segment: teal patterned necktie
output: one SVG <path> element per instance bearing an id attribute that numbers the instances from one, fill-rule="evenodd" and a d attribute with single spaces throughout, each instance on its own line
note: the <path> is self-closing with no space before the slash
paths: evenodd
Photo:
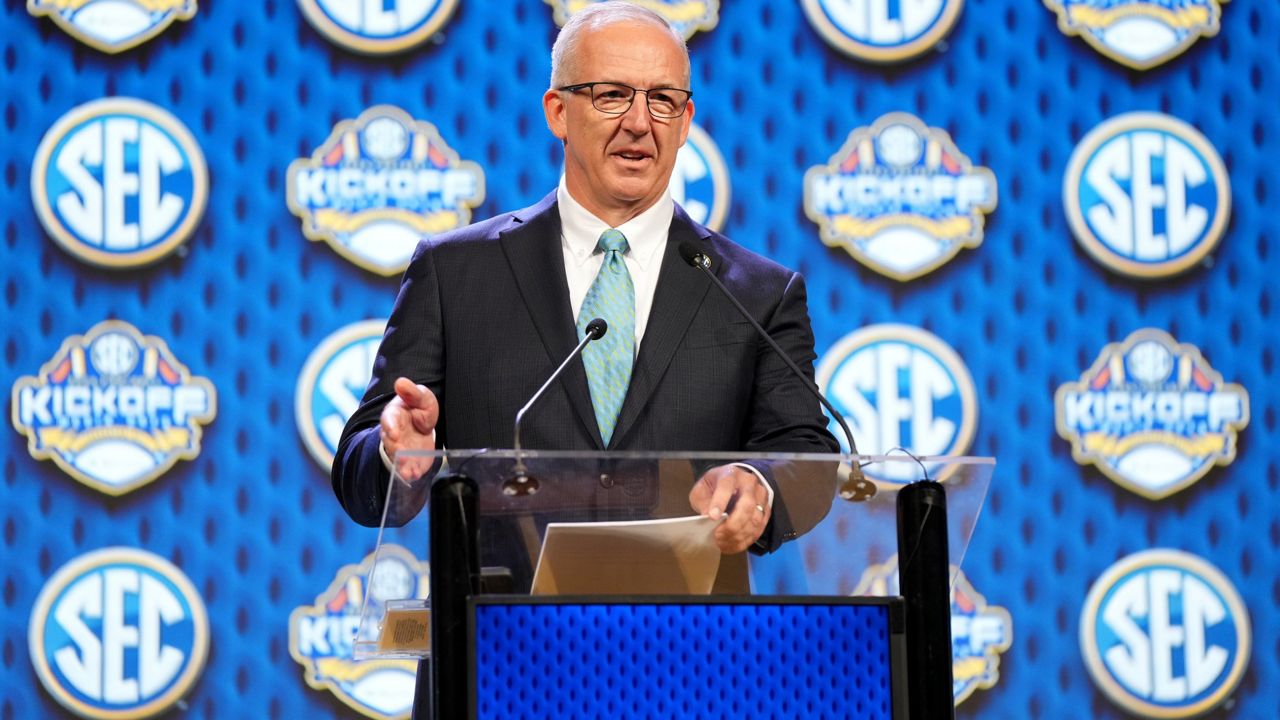
<path id="1" fill-rule="evenodd" d="M 609 444 L 629 384 L 635 351 L 635 307 L 633 282 L 622 257 L 629 247 L 625 236 L 613 228 L 602 233 L 596 249 L 605 253 L 600 271 L 586 295 L 579 314 L 577 325 L 579 341 L 584 338 L 587 324 L 598 316 L 608 323 L 608 329 L 604 337 L 589 344 L 582 353 L 597 422 L 605 445 Z"/>

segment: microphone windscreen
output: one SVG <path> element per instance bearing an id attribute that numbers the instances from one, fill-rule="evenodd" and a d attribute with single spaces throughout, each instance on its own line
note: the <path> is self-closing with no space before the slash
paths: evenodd
<path id="1" fill-rule="evenodd" d="M 694 243 L 690 241 L 685 241 L 679 244 L 678 250 L 682 258 L 689 264 L 693 266 L 701 266 L 708 269 L 710 265 L 710 257 L 705 253 Z"/>
<path id="2" fill-rule="evenodd" d="M 606 321 L 601 318 L 595 318 L 588 323 L 585 329 L 584 334 L 593 340 L 598 340 L 606 334 L 608 329 Z"/>

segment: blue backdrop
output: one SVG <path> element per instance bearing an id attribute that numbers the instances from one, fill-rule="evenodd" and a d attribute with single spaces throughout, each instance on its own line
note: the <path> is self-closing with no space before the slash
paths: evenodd
<path id="1" fill-rule="evenodd" d="M 1209 560 L 1236 586 L 1254 623 L 1253 655 L 1235 699 L 1220 715 L 1247 718 L 1280 716 L 1280 651 L 1270 636 L 1280 597 L 1280 456 L 1270 444 L 1277 422 L 1275 294 L 1280 262 L 1274 219 L 1280 137 L 1274 121 L 1280 89 L 1280 7 L 1269 1 L 1233 0 L 1223 8 L 1221 32 L 1153 71 L 1131 71 L 1059 31 L 1053 11 L 1026 0 L 969 0 L 950 35 L 918 59 L 892 66 L 861 63 L 831 47 L 808 21 L 799 2 L 736 0 L 720 7 L 717 26 L 690 39 L 698 124 L 713 138 L 727 165 L 732 198 L 723 229 L 733 239 L 806 274 L 819 356 L 856 329 L 881 322 L 924 327 L 956 350 L 973 377 L 980 415 L 969 453 L 998 458 L 990 499 L 964 567 L 974 589 L 1013 618 L 1013 643 L 1000 659 L 999 682 L 962 702 L 960 717 L 1124 717 L 1090 680 L 1077 638 L 1082 606 L 1091 583 L 1120 558 L 1151 547 L 1175 548 Z M 135 545 L 168 559 L 190 578 L 207 607 L 212 636 L 208 664 L 180 714 L 202 717 L 345 717 L 353 712 L 328 692 L 309 688 L 289 651 L 289 614 L 324 592 L 339 569 L 373 548 L 374 532 L 348 522 L 294 423 L 295 385 L 309 354 L 329 335 L 353 322 L 387 317 L 398 281 L 356 267 L 323 243 L 307 240 L 285 203 L 286 168 L 319 148 L 337 124 L 376 104 L 392 104 L 433 125 L 458 156 L 483 167 L 486 194 L 473 219 L 534 203 L 558 181 L 561 149 L 544 127 L 540 106 L 556 24 L 543 1 L 484 3 L 462 0 L 439 32 L 418 48 L 386 57 L 355 54 L 318 35 L 292 1 L 210 3 L 141 46 L 115 56 L 91 49 L 13 1 L 0 10 L 0 99 L 5 141 L 0 148 L 0 282 L 4 323 L 0 386 L 10 388 L 54 357 L 64 339 L 115 318 L 165 340 L 179 361 L 217 387 L 217 416 L 204 430 L 202 451 L 140 489 L 115 498 L 90 489 L 28 453 L 26 437 L 11 431 L 4 442 L 0 586 L 0 719 L 58 715 L 65 711 L 42 689 L 29 656 L 26 631 L 38 593 L 59 567 L 98 547 Z M 181 249 L 141 269 L 108 269 L 81 262 L 52 241 L 37 218 L 29 185 L 35 148 L 52 124 L 75 106 L 106 96 L 138 97 L 169 111 L 191 131 L 208 162 L 208 211 Z M 1199 347 L 1214 369 L 1249 392 L 1252 414 L 1233 462 L 1165 501 L 1148 500 L 1075 463 L 1054 425 L 1054 391 L 1081 376 L 1105 345 L 1147 326 Z M 822 241 L 803 207 L 804 172 L 829 161 L 851 132 L 895 110 L 947 131 L 961 152 L 996 175 L 1000 196 L 981 245 L 911 283 L 885 278 Z M 1222 156 L 1231 181 L 1232 220 L 1216 251 L 1186 274 L 1160 281 L 1130 279 L 1104 269 L 1073 240 L 1062 202 L 1062 176 L 1074 147 L 1098 123 L 1131 110 L 1165 112 L 1197 128 Z"/>

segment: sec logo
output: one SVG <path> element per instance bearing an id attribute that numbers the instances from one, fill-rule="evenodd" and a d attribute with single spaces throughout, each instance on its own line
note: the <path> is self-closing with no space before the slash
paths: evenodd
<path id="1" fill-rule="evenodd" d="M 84 554 L 58 570 L 45 585 L 36 600 L 29 625 L 29 651 L 36 674 L 50 695 L 66 708 L 85 718 L 149 718 L 165 712 L 191 691 L 204 668 L 209 648 L 209 629 L 205 606 L 187 576 L 165 559 L 137 548 L 111 547 Z"/>
<path id="2" fill-rule="evenodd" d="M 871 325 L 841 339 L 822 357 L 816 371 L 817 385 L 846 419 L 862 453 L 878 455 L 901 447 L 918 456 L 963 454 L 967 450 L 975 432 L 978 410 L 974 386 L 969 372 L 958 355 L 939 338 L 919 328 L 895 324 Z M 920 467 L 906 463 L 885 463 L 866 474 L 882 481 L 907 482 L 919 479 Z M 832 420 L 833 432 L 840 435 Z"/>
<path id="3" fill-rule="evenodd" d="M 458 0 L 390 0 L 375 2 L 367 0 L 298 0 L 298 5 L 304 16 L 315 29 L 332 42 L 352 50 L 373 55 L 392 54 L 414 47 L 429 38 L 443 26 L 456 7 Z"/>
<path id="4" fill-rule="evenodd" d="M 356 410 L 372 375 L 373 364 L 386 324 L 383 320 L 369 320 L 348 325 L 329 336 L 309 355 L 300 374 L 295 395 L 295 414 L 299 431 L 309 452 L 327 473 L 332 465 L 341 433 L 347 420 Z"/>
<path id="5" fill-rule="evenodd" d="M 1230 214 L 1230 184 L 1226 168 L 1214 147 L 1193 127 L 1168 115 L 1141 112 L 1122 115 L 1104 122 L 1085 136 L 1072 154 L 1063 181 L 1063 199 L 1070 228 L 1081 246 L 1108 269 L 1137 278 L 1164 278 L 1184 272 L 1204 259 L 1218 244 L 1226 230 Z"/>
<path id="6" fill-rule="evenodd" d="M 90 263 L 113 268 L 132 268 L 152 263 L 169 254 L 191 236 L 206 207 L 209 182 L 204 156 L 188 129 L 167 111 L 144 101 L 128 98 L 105 98 L 78 106 L 59 119 L 46 133 L 33 158 L 31 189 L 36 213 L 49 235 L 71 254 Z"/>
<path id="7" fill-rule="evenodd" d="M 829 44 L 855 58 L 873 62 L 893 62 L 914 58 L 934 47 L 953 27 L 962 9 L 963 0 L 913 0 L 907 3 L 896 0 L 802 0 L 802 6 L 811 24 Z"/>
<path id="8" fill-rule="evenodd" d="M 1087 668 L 1095 683 L 1113 702 L 1134 715 L 1158 718 L 1188 718 L 1201 716 L 1224 702 L 1238 686 L 1248 665 L 1251 643 L 1250 618 L 1235 588 L 1219 570 L 1198 557 L 1178 550 L 1153 549 L 1125 557 L 1103 573 L 1088 592 L 1080 622 L 1080 644 Z"/>

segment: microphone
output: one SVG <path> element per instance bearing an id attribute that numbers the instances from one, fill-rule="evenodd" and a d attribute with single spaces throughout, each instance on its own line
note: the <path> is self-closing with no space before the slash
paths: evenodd
<path id="1" fill-rule="evenodd" d="M 522 448 L 520 440 L 521 424 L 525 415 L 562 373 L 572 360 L 580 354 L 588 343 L 600 339 L 607 333 L 608 327 L 606 321 L 598 317 L 591 320 L 584 330 L 584 337 L 545 382 L 516 414 L 513 429 L 513 448 L 516 454 L 516 459 L 513 468 L 513 476 L 503 487 L 503 492 L 508 495 L 526 495 L 536 493 L 539 487 L 537 480 L 528 476 L 528 470 L 523 461 Z"/>
<path id="2" fill-rule="evenodd" d="M 689 264 L 702 271 L 769 345 L 801 382 L 802 386 L 811 393 L 839 424 L 848 442 L 852 455 L 857 456 L 858 452 L 853 435 L 843 417 L 816 388 L 801 370 L 768 333 L 750 314 L 733 294 L 711 270 L 712 261 L 709 255 L 701 251 L 696 244 L 690 241 L 680 243 L 678 250 L 682 258 Z M 876 493 L 876 487 L 866 478 L 856 459 L 850 461 L 849 474 L 838 489 L 840 496 L 848 500 L 866 500 Z"/>

